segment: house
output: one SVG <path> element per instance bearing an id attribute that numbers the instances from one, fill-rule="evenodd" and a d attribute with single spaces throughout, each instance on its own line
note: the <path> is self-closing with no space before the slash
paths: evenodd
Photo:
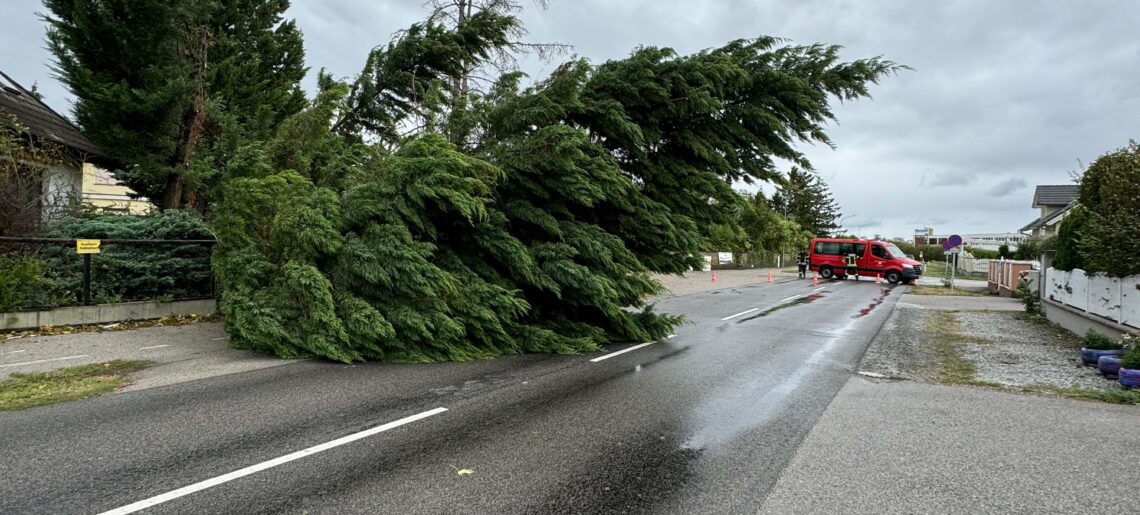
<path id="1" fill-rule="evenodd" d="M 75 125 L 41 101 L 36 95 L 0 71 L 0 127 L 11 127 L 14 123 L 19 129 L 13 150 L 0 155 L 0 194 L 0 234 L 26 234 L 34 231 L 40 222 L 62 216 L 76 203 L 85 202 L 98 207 L 122 212 L 141 213 L 151 210 L 151 205 L 143 199 L 132 199 L 130 189 L 117 183 L 107 170 L 120 166 L 83 135 Z"/>
<path id="2" fill-rule="evenodd" d="M 1061 221 L 1076 206 L 1079 193 L 1079 185 L 1037 185 L 1031 206 L 1040 210 L 1040 216 L 1035 220 L 1020 229 L 1020 232 L 1035 237 L 1047 237 L 1056 235 Z"/>

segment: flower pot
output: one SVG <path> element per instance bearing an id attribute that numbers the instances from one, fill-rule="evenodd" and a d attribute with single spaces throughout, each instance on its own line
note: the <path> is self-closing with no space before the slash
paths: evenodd
<path id="1" fill-rule="evenodd" d="M 1098 360 L 1098 368 L 1100 372 L 1106 375 L 1117 375 L 1120 368 L 1121 358 L 1120 356 L 1101 356 Z"/>
<path id="2" fill-rule="evenodd" d="M 1118 371 L 1118 379 L 1121 385 L 1127 388 L 1140 388 L 1140 369 L 1136 369 L 1120 368 Z"/>
<path id="3" fill-rule="evenodd" d="M 1123 349 L 1097 349 L 1081 348 L 1081 358 L 1083 363 L 1087 365 L 1097 365 L 1098 359 L 1102 356 L 1118 356 L 1123 353 Z"/>

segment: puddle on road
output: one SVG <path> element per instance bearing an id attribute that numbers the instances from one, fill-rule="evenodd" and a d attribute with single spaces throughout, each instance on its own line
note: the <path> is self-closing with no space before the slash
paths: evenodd
<path id="1" fill-rule="evenodd" d="M 866 316 L 877 307 L 882 304 L 887 296 L 889 296 L 891 289 L 887 288 L 881 288 L 880 293 L 867 307 L 860 309 L 858 313 L 851 318 L 860 318 Z"/>
<path id="2" fill-rule="evenodd" d="M 737 324 L 756 319 L 757 318 L 764 317 L 776 311 L 795 306 L 813 302 L 824 296 L 822 292 L 818 293 L 815 293 L 775 306 L 769 308 L 754 315 L 742 319 L 736 322 Z"/>

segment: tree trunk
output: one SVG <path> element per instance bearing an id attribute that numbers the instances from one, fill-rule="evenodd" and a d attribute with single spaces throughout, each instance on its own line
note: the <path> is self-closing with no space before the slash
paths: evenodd
<path id="1" fill-rule="evenodd" d="M 185 115 L 184 126 L 186 127 L 185 138 L 176 163 L 168 179 L 159 208 L 164 210 L 182 208 L 184 178 L 192 157 L 194 148 L 204 129 L 206 96 L 205 77 L 210 33 L 206 27 L 199 27 L 193 57 L 195 67 L 193 76 L 195 91 L 192 101 Z M 194 197 L 194 192 L 190 191 L 190 196 Z"/>

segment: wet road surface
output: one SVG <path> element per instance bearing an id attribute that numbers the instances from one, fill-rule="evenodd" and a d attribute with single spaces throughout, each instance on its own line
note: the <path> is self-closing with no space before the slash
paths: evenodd
<path id="1" fill-rule="evenodd" d="M 141 509 L 148 513 L 441 513 L 755 512 L 802 440 L 846 380 L 902 292 L 870 281 L 821 283 L 783 278 L 779 281 L 670 298 L 658 304 L 660 311 L 685 315 L 688 322 L 671 338 L 645 345 L 612 346 L 604 353 L 581 356 L 524 355 L 479 362 L 423 365 L 303 363 L 1 415 L 0 513 L 126 513 Z"/>

